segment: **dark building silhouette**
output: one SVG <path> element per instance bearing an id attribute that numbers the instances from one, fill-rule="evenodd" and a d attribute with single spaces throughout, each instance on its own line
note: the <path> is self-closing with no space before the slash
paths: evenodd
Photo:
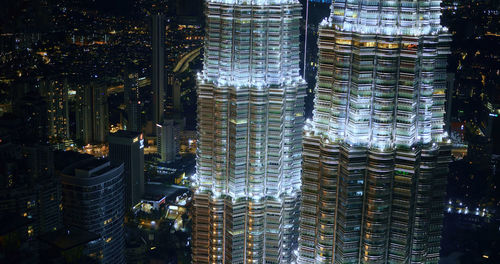
<path id="1" fill-rule="evenodd" d="M 139 202 L 144 192 L 144 141 L 142 133 L 121 130 L 115 133 L 109 135 L 109 158 L 113 166 L 118 166 L 123 163 L 124 165 L 124 171 L 125 203 L 126 209 L 128 210 L 133 206 Z"/>
<path id="2" fill-rule="evenodd" d="M 88 244 L 88 248 L 89 256 L 98 260 L 102 263 L 124 263 L 124 229 L 123 225 L 124 217 L 124 205 L 123 164 L 114 167 L 109 160 L 91 158 L 78 161 L 63 170 L 61 176 L 63 189 L 64 221 L 66 225 L 76 226 L 82 229 L 98 234 L 101 238 L 96 241 Z"/>
<path id="3" fill-rule="evenodd" d="M 128 70 L 124 77 L 124 103 L 126 107 L 126 113 L 127 117 L 126 130 L 130 131 L 139 132 L 141 131 L 141 103 L 139 100 L 139 96 L 138 73 L 128 73 Z"/>
<path id="4" fill-rule="evenodd" d="M 152 106 L 153 108 L 153 125 L 157 124 L 162 121 L 164 110 L 165 84 L 165 27 L 164 20 L 165 18 L 163 14 L 158 13 L 158 14 L 153 15 L 152 28 L 152 46 L 153 50 L 152 67 L 152 78 L 153 100 Z"/>
<path id="5" fill-rule="evenodd" d="M 88 144 L 97 144 L 104 143 L 109 132 L 109 114 L 107 96 L 107 87 L 101 80 L 93 80 L 86 85 L 79 86 L 77 91 L 75 115 L 76 117 L 76 139 L 85 145 Z"/>

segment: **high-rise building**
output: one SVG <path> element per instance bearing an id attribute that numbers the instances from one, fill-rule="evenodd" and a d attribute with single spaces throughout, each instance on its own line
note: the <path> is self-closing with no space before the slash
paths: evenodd
<path id="1" fill-rule="evenodd" d="M 164 20 L 165 18 L 163 14 L 153 14 L 152 29 L 152 47 L 153 51 L 152 68 L 152 78 L 153 100 L 152 104 L 153 116 L 153 125 L 159 124 L 163 119 L 164 110 L 165 84 L 165 27 Z"/>
<path id="2" fill-rule="evenodd" d="M 127 121 L 126 130 L 130 131 L 139 132 L 141 131 L 141 103 L 139 100 L 139 94 L 138 73 L 129 73 L 127 72 L 124 77 L 124 103 L 126 107 Z"/>
<path id="3" fill-rule="evenodd" d="M 63 189 L 63 203 L 64 211 L 63 215 L 65 225 L 77 227 L 99 235 L 100 239 L 88 243 L 88 248 L 89 256 L 94 258 L 101 263 L 125 263 L 124 254 L 124 203 L 123 164 L 116 166 L 111 165 L 111 162 L 106 159 L 99 159 L 91 158 L 78 161 L 64 169 L 61 174 L 61 178 Z"/>
<path id="4" fill-rule="evenodd" d="M 125 202 L 126 209 L 128 210 L 133 206 L 139 202 L 144 192 L 144 141 L 142 133 L 121 130 L 112 134 L 111 133 L 108 139 L 109 143 L 109 158 L 112 165 L 117 166 L 123 163 L 124 165 L 124 172 Z"/>
<path id="5" fill-rule="evenodd" d="M 172 71 L 167 74 L 167 93 L 166 116 L 177 116 L 183 112 L 183 109 L 181 101 L 181 88 L 183 80 L 181 80 L 177 73 Z"/>
<path id="6" fill-rule="evenodd" d="M 333 1 L 331 17 L 321 23 L 319 34 L 319 65 L 312 123 L 306 122 L 304 140 L 301 215 L 298 263 L 438 263 L 450 147 L 444 129 L 446 67 L 450 36 L 440 24 L 440 0 L 401 1 L 355 1 Z"/>
<path id="7" fill-rule="evenodd" d="M 13 107 L 13 111 L 21 118 L 23 127 L 18 134 L 13 136 L 21 138 L 25 141 L 40 142 L 47 142 L 48 138 L 48 117 L 47 102 L 41 98 L 38 93 L 29 93 L 16 102 Z"/>
<path id="8" fill-rule="evenodd" d="M 180 145 L 179 141 L 180 137 L 181 124 L 173 119 L 165 119 L 162 124 L 156 124 L 157 134 L 157 149 L 160 156 L 160 161 L 165 163 L 169 163 L 174 161 L 181 157 L 179 153 L 180 149 Z"/>
<path id="9" fill-rule="evenodd" d="M 454 84 L 455 74 L 453 73 L 447 73 L 446 86 L 446 102 L 445 115 L 446 119 L 445 124 L 445 132 L 447 132 L 451 137 L 452 110 L 452 104 L 455 93 Z"/>
<path id="10" fill-rule="evenodd" d="M 105 84 L 98 80 L 93 80 L 87 85 L 79 86 L 77 90 L 76 105 L 75 114 L 76 112 L 76 138 L 83 144 L 97 144 L 104 143 L 109 133 L 109 117 L 107 95 L 107 88 Z"/>
<path id="11" fill-rule="evenodd" d="M 193 263 L 292 263 L 294 256 L 292 252 L 297 249 L 301 162 L 304 101 L 306 84 L 299 74 L 299 67 L 301 4 L 295 0 L 246 1 L 232 0 L 214 0 L 206 2 L 206 25 L 204 69 L 197 79 L 198 91 L 198 127 L 196 185 L 194 199 L 193 244 Z"/>
<path id="12" fill-rule="evenodd" d="M 49 147 L 40 145 L 24 146 L 5 141 L 0 143 L 0 160 L 2 160 L 2 164 L 0 164 L 0 215 L 15 215 L 25 218 L 30 221 L 25 230 L 29 237 L 33 238 L 45 232 L 56 230 L 62 226 L 61 199 L 61 185 L 59 179 L 53 174 L 53 155 Z"/>
<path id="13" fill-rule="evenodd" d="M 65 140 L 69 139 L 69 118 L 68 95 L 68 89 L 69 91 L 67 80 L 62 81 L 58 80 L 46 80 L 44 84 L 46 87 L 42 88 L 42 90 L 47 90 L 45 95 L 47 101 L 48 123 L 48 132 L 49 140 L 53 143 L 59 143 Z"/>

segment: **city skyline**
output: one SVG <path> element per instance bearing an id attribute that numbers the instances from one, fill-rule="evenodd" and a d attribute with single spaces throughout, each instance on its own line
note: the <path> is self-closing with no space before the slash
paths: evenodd
<path id="1" fill-rule="evenodd" d="M 500 169 L 500 85 L 500 58 L 496 47 L 500 44 L 500 13 L 494 1 L 457 0 L 379 1 L 348 0 L 115 0 L 103 1 L 61 0 L 8 1 L 0 11 L 0 223 L 0 263 L 281 263 L 285 264 L 356 263 L 472 263 L 493 264 L 500 261 Z"/>

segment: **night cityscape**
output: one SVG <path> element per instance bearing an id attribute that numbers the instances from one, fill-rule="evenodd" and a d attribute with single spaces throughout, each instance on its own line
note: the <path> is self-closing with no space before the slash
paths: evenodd
<path id="1" fill-rule="evenodd" d="M 500 2 L 495 0 L 86 0 L 4 0 L 0 7 L 0 263 L 116 263 L 171 264 L 175 263 L 360 264 L 499 264 L 500 256 Z"/>

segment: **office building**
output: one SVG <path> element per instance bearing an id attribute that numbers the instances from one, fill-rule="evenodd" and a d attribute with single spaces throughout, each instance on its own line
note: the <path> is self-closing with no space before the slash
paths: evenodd
<path id="1" fill-rule="evenodd" d="M 165 27 L 164 20 L 165 18 L 163 14 L 153 14 L 152 29 L 152 47 L 153 51 L 152 68 L 152 78 L 153 100 L 152 104 L 153 116 L 152 114 L 153 122 L 153 126 L 160 123 L 163 119 L 164 111 L 165 89 Z"/>
<path id="2" fill-rule="evenodd" d="M 65 225 L 77 227 L 99 235 L 100 239 L 88 243 L 86 251 L 89 255 L 100 263 L 125 263 L 124 252 L 124 192 L 123 175 L 124 169 L 123 164 L 114 167 L 109 160 L 91 158 L 81 160 L 69 166 L 62 171 L 61 178 L 63 188 L 63 203 L 64 211 L 63 216 Z"/>
<path id="3" fill-rule="evenodd" d="M 292 263 L 294 259 L 293 251 L 297 249 L 298 221 L 300 194 L 300 182 L 305 81 L 300 77 L 299 67 L 301 4 L 294 0 L 246 1 L 231 0 L 206 1 L 206 24 L 204 68 L 198 76 L 198 126 L 197 159 L 195 182 L 192 255 L 194 263 Z"/>
<path id="4" fill-rule="evenodd" d="M 107 86 L 101 81 L 93 78 L 87 85 L 79 86 L 77 90 L 75 116 L 76 114 L 76 137 L 79 142 L 84 145 L 89 144 L 100 144 L 104 143 L 109 133 L 109 117 L 107 95 Z"/>
<path id="5" fill-rule="evenodd" d="M 108 139 L 109 143 L 109 158 L 112 165 L 117 166 L 123 163 L 124 165 L 124 173 L 123 175 L 125 191 L 125 202 L 126 210 L 129 210 L 133 206 L 139 202 L 144 192 L 144 142 L 143 135 L 136 132 L 120 130 L 118 132 L 111 134 Z"/>
<path id="6" fill-rule="evenodd" d="M 440 24 L 440 1 L 427 0 L 390 2 L 382 1 L 369 2 L 355 0 L 354 2 L 334 1 L 331 16 L 321 23 L 319 34 L 319 63 L 313 120 L 306 123 L 304 140 L 299 258 L 298 263 L 438 263 L 450 147 L 444 127 L 446 68 L 450 36 Z"/>
<path id="7" fill-rule="evenodd" d="M 173 119 L 164 119 L 163 124 L 156 124 L 157 136 L 157 149 L 160 156 L 160 162 L 166 163 L 170 163 L 181 158 L 179 153 L 180 147 L 180 142 L 181 124 Z"/>

